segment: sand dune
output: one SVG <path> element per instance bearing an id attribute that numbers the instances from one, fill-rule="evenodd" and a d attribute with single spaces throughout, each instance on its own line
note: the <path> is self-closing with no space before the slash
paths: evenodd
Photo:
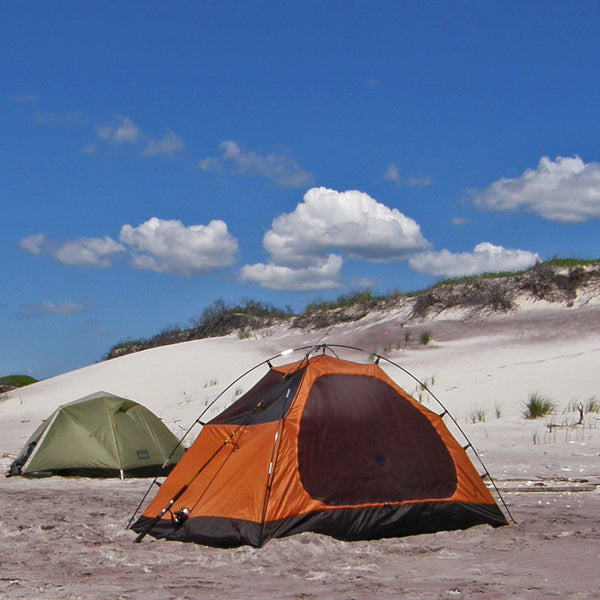
<path id="1" fill-rule="evenodd" d="M 270 542 L 262 549 L 217 550 L 199 546 L 147 539 L 135 546 L 126 525 L 148 485 L 148 480 L 39 479 L 1 478 L 0 493 L 5 508 L 0 515 L 0 596 L 8 598 L 330 598 L 600 598 L 596 573 L 600 550 L 600 414 L 586 413 L 580 426 L 575 405 L 600 395 L 600 307 L 592 305 L 576 308 L 534 305 L 511 314 L 464 321 L 464 315 L 450 314 L 402 326 L 402 314 L 373 314 L 359 322 L 314 332 L 274 329 L 257 333 L 255 339 L 219 338 L 154 349 L 86 367 L 10 393 L 0 404 L 0 466 L 5 470 L 34 428 L 59 405 L 101 389 L 134 399 L 157 413 L 176 434 L 180 434 L 238 375 L 283 350 L 323 341 L 354 346 L 382 353 L 428 383 L 471 440 L 500 487 L 516 524 L 496 530 L 488 527 L 387 540 L 346 543 L 310 533 Z M 540 392 L 555 401 L 559 409 L 550 417 L 533 421 L 522 418 L 522 406 L 532 392 Z M 263 366 L 223 393 L 212 412 L 219 411 L 265 372 Z M 385 361 L 381 365 L 409 392 L 419 393 L 415 381 Z M 426 346 L 418 343 L 419 334 L 430 330 L 432 341 Z"/>

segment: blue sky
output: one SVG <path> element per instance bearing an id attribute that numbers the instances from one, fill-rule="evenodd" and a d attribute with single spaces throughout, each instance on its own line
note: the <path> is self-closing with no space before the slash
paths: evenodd
<path id="1" fill-rule="evenodd" d="M 171 325 L 185 326 L 215 299 L 235 302 L 249 298 L 299 310 L 309 302 L 368 287 L 378 292 L 419 290 L 441 278 L 499 270 L 517 270 L 552 257 L 600 257 L 600 39 L 597 34 L 600 3 L 520 2 L 275 1 L 161 2 L 146 0 L 126 2 L 4 2 L 0 30 L 3 47 L 1 86 L 3 154 L 0 191 L 0 257 L 4 279 L 0 299 L 0 374 L 27 373 L 43 378 L 96 362 L 116 341 L 152 335 Z"/>

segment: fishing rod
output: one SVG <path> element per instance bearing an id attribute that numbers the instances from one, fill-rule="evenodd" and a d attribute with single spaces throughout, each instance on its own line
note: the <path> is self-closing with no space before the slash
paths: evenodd
<path id="1" fill-rule="evenodd" d="M 144 537 L 145 537 L 171 508 L 209 464 L 213 461 L 223 448 L 233 440 L 240 430 L 244 429 L 248 423 L 252 420 L 255 412 L 260 409 L 265 401 L 260 401 L 255 407 L 253 411 L 247 418 L 243 424 L 238 425 L 231 435 L 230 434 L 215 451 L 192 476 L 173 496 L 166 505 L 144 528 L 135 539 L 133 543 L 140 543 Z M 206 413 L 211 406 L 230 388 L 250 373 L 261 366 L 267 364 L 272 367 L 271 362 L 277 358 L 291 354 L 307 347 L 303 348 L 285 350 L 259 363 L 245 372 L 236 379 L 219 394 L 201 414 L 194 423 L 188 430 L 184 436 L 188 434 L 196 423 L 204 424 L 200 420 Z M 129 522 L 128 529 L 156 480 L 151 483 L 142 500 L 139 504 Z M 294 372 L 298 372 L 304 363 L 309 357 L 313 350 L 317 346 L 311 346 L 305 357 L 300 363 Z M 282 382 L 291 375 L 288 373 L 283 377 Z M 278 390 L 273 391 L 273 396 L 276 397 Z"/>

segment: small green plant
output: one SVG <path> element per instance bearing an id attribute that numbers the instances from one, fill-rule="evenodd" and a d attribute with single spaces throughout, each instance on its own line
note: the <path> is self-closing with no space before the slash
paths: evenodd
<path id="1" fill-rule="evenodd" d="M 592 396 L 585 401 L 580 401 L 576 400 L 569 402 L 569 403 L 565 412 L 570 413 L 576 412 L 579 416 L 576 425 L 582 425 L 584 421 L 584 415 L 590 413 L 600 413 L 600 402 L 596 398 L 596 396 Z"/>
<path id="2" fill-rule="evenodd" d="M 218 383 L 218 379 L 216 378 L 214 378 L 204 383 L 204 388 L 213 387 L 217 385 Z"/>
<path id="3" fill-rule="evenodd" d="M 404 337 L 405 344 L 409 344 L 411 340 L 411 333 L 410 331 L 406 331 Z"/>
<path id="4" fill-rule="evenodd" d="M 251 333 L 247 328 L 243 327 L 238 330 L 238 339 L 241 340 L 248 339 L 251 337 Z"/>
<path id="5" fill-rule="evenodd" d="M 593 396 L 583 403 L 585 413 L 600 413 L 600 401 L 595 397 L 597 396 Z"/>
<path id="6" fill-rule="evenodd" d="M 428 345 L 431 340 L 431 331 L 427 330 L 425 330 L 421 333 L 420 338 L 420 343 L 423 345 Z"/>
<path id="7" fill-rule="evenodd" d="M 540 392 L 535 392 L 530 395 L 528 399 L 523 405 L 522 412 L 523 417 L 529 420 L 537 419 L 550 414 L 556 410 L 556 406 L 555 402 L 539 393 Z"/>
<path id="8" fill-rule="evenodd" d="M 429 389 L 435 384 L 435 380 L 434 376 L 424 378 L 421 382 L 420 380 L 417 385 L 412 396 L 422 404 L 427 401 L 429 394 Z"/>
<path id="9" fill-rule="evenodd" d="M 501 418 L 502 414 L 502 408 L 500 404 L 499 403 L 495 403 L 494 407 L 496 418 L 497 419 L 499 420 Z"/>
<path id="10" fill-rule="evenodd" d="M 237 397 L 242 395 L 243 393 L 243 387 L 241 386 L 237 386 L 235 389 L 234 393 L 234 397 Z"/>
<path id="11" fill-rule="evenodd" d="M 482 408 L 477 408 L 467 413 L 467 417 L 471 423 L 484 422 L 486 421 L 486 411 Z"/>

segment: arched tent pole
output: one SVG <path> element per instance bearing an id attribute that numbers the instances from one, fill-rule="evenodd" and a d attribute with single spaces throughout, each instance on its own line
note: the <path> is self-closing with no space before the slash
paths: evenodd
<path id="1" fill-rule="evenodd" d="M 243 373 L 222 390 L 202 412 L 199 416 L 188 429 L 178 443 L 177 447 L 181 444 L 183 440 L 190 432 L 196 424 L 200 424 L 204 425 L 202 418 L 218 400 L 228 390 L 245 377 L 258 368 L 266 364 L 271 368 L 271 362 L 277 358 L 290 355 L 301 350 L 309 349 L 305 355 L 301 362 L 307 361 L 310 355 L 317 346 L 313 345 L 300 348 L 285 350 L 271 357 L 260 362 Z M 205 468 L 216 456 L 235 436 L 242 426 L 238 426 L 235 431 L 231 434 L 215 452 L 194 474 L 186 484 L 176 493 L 162 510 L 136 538 L 133 543 L 139 543 L 161 518 L 165 514 L 170 510 L 172 506 Z M 156 476 L 149 486 L 140 502 L 136 508 L 128 523 L 127 528 L 129 528 L 148 495 L 151 488 L 158 481 Z"/>
<path id="2" fill-rule="evenodd" d="M 317 344 L 288 349 L 260 362 L 243 373 L 219 393 L 187 430 L 178 445 L 183 441 L 197 423 L 204 425 L 202 418 L 227 391 L 246 376 L 261 366 L 267 364 L 271 368 L 271 361 L 281 357 L 288 356 L 301 351 L 305 351 L 303 359 L 298 362 L 303 362 L 309 359 L 311 354 L 320 350 L 324 354 L 328 349 L 336 356 L 335 348 L 351 350 L 376 358 L 376 364 L 382 359 L 407 375 L 413 380 L 436 401 L 443 411 L 441 417 L 448 416 L 461 434 L 468 443 L 464 449 L 471 448 L 479 463 L 485 471 L 484 476 L 489 478 L 495 490 L 512 522 L 516 522 L 494 481 L 478 453 L 456 420 L 439 399 L 428 387 L 409 371 L 405 368 L 384 356 L 363 349 L 355 346 L 339 344 L 316 343 Z M 213 455 L 201 466 L 187 483 L 177 492 L 163 509 L 135 539 L 135 543 L 139 543 L 152 528 L 172 506 L 217 454 L 237 432 L 237 429 Z M 129 527 L 146 498 L 150 490 L 157 481 L 156 477 L 149 487 L 130 520 L 128 526 Z"/>

